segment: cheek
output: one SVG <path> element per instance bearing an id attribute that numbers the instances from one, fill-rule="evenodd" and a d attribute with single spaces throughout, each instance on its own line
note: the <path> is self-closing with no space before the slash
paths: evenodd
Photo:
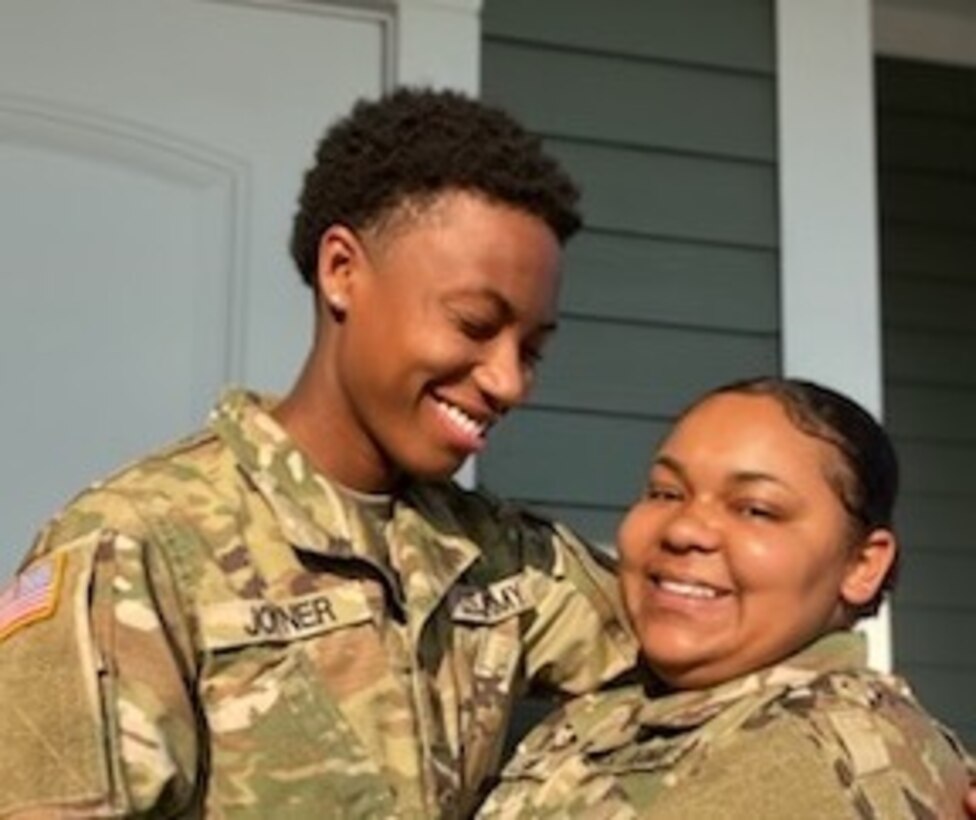
<path id="1" fill-rule="evenodd" d="M 653 556 L 659 524 L 656 517 L 650 511 L 639 506 L 628 513 L 620 525 L 617 532 L 618 560 L 618 579 L 625 606 L 633 621 L 637 620 L 647 588 L 646 574 L 648 562 Z"/>
<path id="2" fill-rule="evenodd" d="M 843 556 L 838 550 L 827 546 L 818 538 L 798 537 L 794 534 L 790 537 L 766 539 L 754 539 L 744 544 L 736 557 L 731 560 L 732 572 L 744 583 L 754 589 L 763 590 L 789 598 L 798 604 L 812 596 L 819 598 L 837 590 Z"/>
<path id="3" fill-rule="evenodd" d="M 643 619 L 642 615 L 644 595 L 646 589 L 643 577 L 633 568 L 625 568 L 622 564 L 618 573 L 618 582 L 624 606 L 631 624 L 639 635 L 643 630 Z"/>
<path id="4" fill-rule="evenodd" d="M 743 564 L 747 562 L 750 570 L 754 575 L 771 583 L 779 582 L 793 584 L 798 578 L 806 575 L 807 557 L 803 554 L 805 547 L 799 544 L 792 544 L 786 539 L 782 542 L 770 539 L 759 539 L 746 543 L 746 548 L 742 550 Z"/>
<path id="5" fill-rule="evenodd" d="M 638 566 L 653 548 L 659 528 L 656 516 L 652 514 L 647 505 L 639 504 L 628 513 L 622 521 L 617 532 L 617 544 L 622 570 Z"/>

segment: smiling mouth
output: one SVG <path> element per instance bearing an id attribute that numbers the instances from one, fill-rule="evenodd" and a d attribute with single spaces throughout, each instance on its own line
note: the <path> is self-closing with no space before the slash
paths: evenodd
<path id="1" fill-rule="evenodd" d="M 652 575 L 651 580 L 657 588 L 664 592 L 685 598 L 697 600 L 715 600 L 730 594 L 729 591 L 699 581 L 681 580 L 663 577 L 659 575 Z"/>
<path id="2" fill-rule="evenodd" d="M 456 405 L 435 396 L 435 403 L 443 418 L 455 429 L 466 438 L 474 440 L 483 440 L 491 424 L 486 421 L 480 421 L 473 417 Z"/>

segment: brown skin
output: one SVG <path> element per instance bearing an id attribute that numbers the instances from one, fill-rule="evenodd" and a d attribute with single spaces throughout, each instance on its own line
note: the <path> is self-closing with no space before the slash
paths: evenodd
<path id="1" fill-rule="evenodd" d="M 560 246 L 552 230 L 536 216 L 472 193 L 450 191 L 421 206 L 406 206 L 376 230 L 356 232 L 340 224 L 325 231 L 320 244 L 315 342 L 295 387 L 273 413 L 320 471 L 342 485 L 364 492 L 389 491 L 404 474 L 431 480 L 450 477 L 467 457 L 481 450 L 491 425 L 525 399 L 533 381 L 536 362 L 555 324 L 559 283 Z"/>
<path id="2" fill-rule="evenodd" d="M 855 535 L 852 523 L 828 476 L 843 466 L 834 447 L 797 429 L 774 398 L 723 393 L 705 401 L 683 418 L 661 447 L 651 471 L 647 494 L 630 510 L 619 531 L 621 589 L 648 665 L 666 682 L 677 689 L 707 687 L 780 661 L 829 631 L 849 625 L 848 608 L 872 599 L 896 553 L 895 536 L 885 528 Z"/>

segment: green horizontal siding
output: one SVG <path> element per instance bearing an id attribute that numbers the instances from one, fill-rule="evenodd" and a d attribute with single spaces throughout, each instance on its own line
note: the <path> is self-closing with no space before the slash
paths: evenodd
<path id="1" fill-rule="evenodd" d="M 614 542 L 618 526 L 627 508 L 626 504 L 599 505 L 567 504 L 540 502 L 532 501 L 532 506 L 542 514 L 562 522 L 578 533 L 587 533 L 592 543 L 605 547 L 609 552 L 615 550 Z"/>
<path id="2" fill-rule="evenodd" d="M 950 119 L 976 123 L 976 109 L 973 104 L 976 99 L 976 80 L 972 71 L 956 67 L 905 60 L 885 59 L 879 61 L 879 69 L 876 73 L 879 113 L 883 118 L 893 114 L 915 114 L 927 122 L 934 123 Z"/>
<path id="3" fill-rule="evenodd" d="M 900 333 L 913 335 L 910 339 L 905 339 L 904 343 L 911 347 L 924 343 L 923 338 L 927 333 L 946 334 L 971 332 L 973 322 L 970 301 L 976 278 L 972 284 L 934 275 L 927 277 L 900 276 L 893 273 L 885 278 L 883 297 L 883 310 L 886 321 Z M 953 380 L 970 375 L 976 377 L 976 369 L 956 368 L 956 372 L 947 378 Z M 969 259 L 972 269 L 976 269 L 976 255 Z M 902 354 L 891 357 L 896 366 Z"/>
<path id="4" fill-rule="evenodd" d="M 970 235 L 976 226 L 976 178 L 971 179 L 961 176 L 953 176 L 921 170 L 907 170 L 889 169 L 881 177 L 881 212 L 885 219 L 897 220 L 917 225 L 936 227 L 945 233 L 960 232 Z M 972 130 L 976 137 L 976 127 Z"/>
<path id="5" fill-rule="evenodd" d="M 492 443 L 492 462 L 496 477 L 503 481 L 507 493 L 534 503 L 591 506 L 622 509 L 636 497 L 644 482 L 652 446 L 662 435 L 666 425 L 649 419 L 623 418 L 591 414 L 577 414 L 527 407 L 503 423 L 508 429 Z"/>
<path id="6" fill-rule="evenodd" d="M 948 279 L 976 284 L 976 265 L 972 264 L 976 256 L 976 232 L 945 231 L 935 227 L 929 227 L 892 220 L 881 220 L 881 251 L 885 280 L 897 276 L 912 276 L 927 279 Z M 951 241 L 947 241 L 947 233 L 951 233 Z"/>
<path id="7" fill-rule="evenodd" d="M 596 318 L 665 323 L 681 326 L 775 334 L 779 328 L 777 255 L 774 251 L 663 240 L 640 236 L 587 231 L 574 240 L 565 262 L 561 305 L 566 315 Z"/>
<path id="8" fill-rule="evenodd" d="M 971 499 L 976 505 L 976 492 L 973 480 L 976 455 L 976 444 L 963 445 L 957 441 L 944 439 L 935 441 L 895 434 L 894 439 L 899 454 L 902 476 L 902 488 L 905 494 L 916 493 L 932 494 Z M 904 498 L 902 506 L 906 517 L 911 514 L 909 498 Z"/>
<path id="9" fill-rule="evenodd" d="M 962 387 L 962 391 L 947 392 L 947 401 L 966 401 L 964 393 L 976 385 L 976 369 L 973 365 L 973 350 L 966 344 L 972 342 L 972 335 L 962 330 L 923 329 L 919 328 L 901 329 L 892 323 L 886 337 L 887 378 L 892 391 L 890 401 L 898 405 L 895 389 L 906 383 L 935 388 Z M 966 424 L 960 429 L 949 429 L 950 434 L 965 433 Z M 947 323 L 952 320 L 954 311 L 949 311 L 947 317 Z"/>
<path id="10" fill-rule="evenodd" d="M 736 70 L 772 74 L 774 69 L 773 19 L 770 0 L 646 0 L 547 0 L 485 0 L 483 23 L 489 43 L 501 39 L 514 39 L 537 44 L 595 51 L 616 55 L 671 60 L 682 63 L 707 65 Z"/>
<path id="11" fill-rule="evenodd" d="M 878 61 L 878 131 L 882 244 L 883 342 L 886 418 L 901 459 L 903 489 L 897 517 L 904 567 L 893 604 L 895 666 L 909 676 L 924 703 L 972 744 L 976 743 L 976 724 L 971 705 L 971 693 L 976 690 L 976 602 L 970 589 L 976 570 L 976 428 L 976 100 L 976 71 L 889 59 Z"/>
<path id="12" fill-rule="evenodd" d="M 884 116 L 884 127 L 879 133 L 879 148 L 886 165 L 893 168 L 924 169 L 930 172 L 953 175 L 961 174 L 976 175 L 976 152 L 972 151 L 972 144 L 976 123 L 963 120 L 945 119 L 939 120 L 914 114 L 902 114 L 890 112 Z"/>
<path id="13" fill-rule="evenodd" d="M 972 447 L 971 456 L 976 457 L 976 381 L 969 373 L 968 385 L 950 387 L 928 383 L 897 383 L 889 380 L 886 390 L 886 418 L 890 429 L 895 436 L 916 441 L 945 442 L 960 445 L 960 453 L 964 454 Z M 971 350 L 968 356 L 954 356 L 951 361 L 961 362 L 964 367 L 973 368 L 973 354 Z"/>
<path id="14" fill-rule="evenodd" d="M 920 490 L 915 492 L 908 492 L 903 495 L 901 507 L 903 512 L 898 514 L 898 529 L 907 554 L 917 554 L 962 552 L 968 567 L 967 573 L 962 576 L 966 583 L 972 584 L 972 568 L 968 554 L 972 548 L 973 534 L 976 530 L 976 506 L 965 494 L 941 495 Z M 938 585 L 930 585 L 929 589 L 938 589 Z"/>
<path id="15" fill-rule="evenodd" d="M 651 60 L 609 59 L 604 54 L 540 49 L 537 45 L 504 41 L 485 44 L 483 96 L 488 99 L 504 99 L 507 108 L 535 131 L 543 135 L 771 162 L 775 154 L 775 142 L 772 78 Z M 569 93 L 552 94 L 554 87 Z M 547 105 L 539 106 L 539 99 L 546 99 Z"/>
<path id="16" fill-rule="evenodd" d="M 771 0 L 632 0 L 597 4 L 580 0 L 486 0 L 483 16 L 482 96 L 517 115 L 567 167 L 582 188 L 585 230 L 571 242 L 565 256 L 559 332 L 548 347 L 532 400 L 493 432 L 492 443 L 477 465 L 480 484 L 562 519 L 593 540 L 611 542 L 619 518 L 641 488 L 651 450 L 673 416 L 694 396 L 718 383 L 749 374 L 779 370 L 778 247 L 773 26 Z"/>
<path id="17" fill-rule="evenodd" d="M 676 415 L 694 396 L 720 383 L 742 376 L 774 372 L 778 364 L 774 338 L 765 335 L 706 332 L 686 328 L 624 323 L 588 322 L 564 318 L 557 334 L 547 349 L 533 403 L 552 408 L 575 409 L 660 418 Z"/>
<path id="18" fill-rule="evenodd" d="M 932 589 L 939 589 L 938 604 L 952 610 L 965 611 L 971 605 L 972 589 L 971 564 L 963 549 L 937 549 L 932 547 L 930 539 L 925 550 L 913 550 L 910 538 L 903 532 L 904 546 L 903 582 L 898 586 L 898 603 L 919 607 L 931 606 L 933 603 L 928 591 Z"/>
<path id="19" fill-rule="evenodd" d="M 976 718 L 969 699 L 960 699 L 957 694 L 961 691 L 971 691 L 972 681 L 970 671 L 952 666 L 944 666 L 929 664 L 906 663 L 899 665 L 901 671 L 912 682 L 924 681 L 924 686 L 914 685 L 915 693 L 929 710 L 938 715 L 961 738 L 966 742 L 969 749 L 973 748 L 972 739 L 976 737 Z M 894 621 L 896 630 L 900 627 L 897 612 Z M 911 626 L 904 624 L 905 629 Z"/>
<path id="20" fill-rule="evenodd" d="M 547 141 L 548 149 L 570 169 L 584 192 L 583 207 L 585 223 L 592 228 L 668 238 L 771 249 L 778 245 L 775 166 L 769 164 L 736 162 L 705 157 L 696 157 L 553 139 Z"/>
<path id="21" fill-rule="evenodd" d="M 911 607 L 909 617 L 903 617 L 896 621 L 896 627 L 900 621 L 902 627 L 898 641 L 899 659 L 907 664 L 955 667 L 972 674 L 976 674 L 976 655 L 962 655 L 961 649 L 971 644 L 976 634 L 976 612 L 966 607 L 954 607 L 941 603 Z"/>
<path id="22" fill-rule="evenodd" d="M 953 442 L 964 445 L 959 452 L 965 453 L 967 444 L 976 448 L 976 395 L 976 382 L 970 372 L 966 384 L 949 386 L 920 380 L 914 383 L 889 381 L 886 389 L 888 426 L 897 437 L 935 442 Z M 922 375 L 932 378 L 939 376 L 939 368 L 955 361 L 967 369 L 973 366 L 972 350 L 968 355 L 959 356 L 957 347 L 952 349 L 956 354 L 945 364 L 933 365 Z"/>

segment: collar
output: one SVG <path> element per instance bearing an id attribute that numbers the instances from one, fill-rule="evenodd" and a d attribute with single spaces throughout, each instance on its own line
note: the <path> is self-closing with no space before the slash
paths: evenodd
<path id="1" fill-rule="evenodd" d="M 745 697 L 780 692 L 786 689 L 804 686 L 823 674 L 832 671 L 865 669 L 867 664 L 867 644 L 864 634 L 850 630 L 840 630 L 826 634 L 792 656 L 774 665 L 706 689 L 681 691 L 645 702 L 636 719 L 646 726 L 694 727 L 704 722 L 728 705 Z"/>
<path id="2" fill-rule="evenodd" d="M 389 579 L 389 563 L 398 569 L 397 583 L 392 584 L 394 593 L 400 593 L 412 610 L 432 611 L 463 572 L 482 555 L 479 547 L 467 536 L 463 522 L 449 500 L 458 491 L 450 484 L 425 484 L 409 481 L 393 496 L 391 518 L 379 532 L 374 519 L 352 495 L 316 471 L 300 449 L 270 414 L 275 398 L 233 388 L 221 397 L 211 414 L 210 426 L 234 453 L 239 468 L 257 490 L 276 516 L 284 538 L 297 550 L 336 559 L 366 561 Z"/>
<path id="3" fill-rule="evenodd" d="M 596 739 L 588 747 L 591 752 L 619 748 L 639 734 L 643 728 L 663 727 L 673 730 L 691 730 L 705 723 L 727 707 L 745 698 L 774 697 L 785 690 L 806 685 L 825 672 L 866 668 L 866 640 L 862 634 L 847 629 L 827 634 L 791 657 L 777 664 L 706 689 L 686 690 L 663 695 L 656 692 L 654 683 L 638 684 L 580 699 L 569 713 L 577 736 Z"/>

